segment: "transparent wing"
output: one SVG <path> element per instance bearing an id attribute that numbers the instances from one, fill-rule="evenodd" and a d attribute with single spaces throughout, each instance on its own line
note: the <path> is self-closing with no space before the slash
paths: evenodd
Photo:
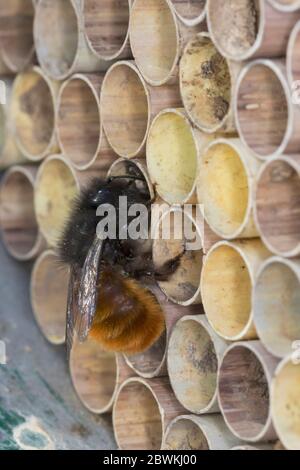
<path id="1" fill-rule="evenodd" d="M 66 325 L 66 337 L 67 353 L 69 358 L 73 344 L 75 327 L 78 320 L 79 314 L 78 304 L 79 294 L 81 275 L 81 268 L 71 267 L 68 294 L 67 310 Z"/>

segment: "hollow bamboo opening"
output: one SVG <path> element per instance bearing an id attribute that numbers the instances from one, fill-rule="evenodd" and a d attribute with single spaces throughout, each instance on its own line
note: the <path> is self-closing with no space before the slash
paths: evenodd
<path id="1" fill-rule="evenodd" d="M 148 135 L 146 155 L 147 155 L 147 165 L 151 180 L 157 191 L 160 197 L 170 204 L 183 204 L 187 202 L 195 202 L 195 196 L 196 180 L 198 164 L 198 150 L 196 138 L 188 120 L 182 112 L 178 110 L 166 110 L 159 114 L 153 122 Z"/>
<path id="2" fill-rule="evenodd" d="M 75 173 L 67 162 L 62 157 L 54 156 L 47 159 L 40 168 L 38 174 L 35 189 L 35 206 L 38 223 L 42 232 L 50 246 L 56 246 L 65 224 L 70 214 L 75 199 L 79 192 L 79 188 Z"/>
<path id="3" fill-rule="evenodd" d="M 300 314 L 299 310 L 300 300 L 300 288 L 299 267 L 294 262 L 278 258 L 272 258 L 262 266 L 257 278 L 254 291 L 253 304 L 255 325 L 259 336 L 263 343 L 270 353 L 277 357 L 284 358 L 291 352 L 293 342 L 299 340 L 300 336 Z"/>
<path id="4" fill-rule="evenodd" d="M 42 159 L 50 153 L 55 143 L 55 98 L 52 84 L 39 68 L 35 68 L 18 75 L 14 83 L 12 95 L 12 117 L 15 129 L 17 142 L 20 149 L 25 156 L 31 160 L 38 161 Z"/>
<path id="5" fill-rule="evenodd" d="M 108 141 L 116 153 L 120 156 L 130 158 L 138 155 L 143 148 L 146 141 L 151 115 L 149 94 L 143 79 L 135 66 L 129 62 L 119 62 L 111 67 L 107 73 L 103 82 L 101 96 L 101 114 L 103 125 Z"/>
<path id="6" fill-rule="evenodd" d="M 38 254 L 41 245 L 41 241 L 34 208 L 34 178 L 32 173 L 21 167 L 13 167 L 6 174 L 2 182 L 0 192 L 1 206 L 1 225 L 4 243 L 9 253 L 17 259 L 25 261 L 31 259 Z"/>
<path id="7" fill-rule="evenodd" d="M 130 0 L 85 0 L 83 6 L 83 11 L 85 27 L 85 32 L 92 50 L 102 59 L 107 60 L 111 60 L 115 58 L 120 57 L 126 48 L 129 34 Z M 128 46 L 127 54 L 130 54 Z"/>
<path id="8" fill-rule="evenodd" d="M 298 0 L 269 0 L 272 6 L 279 10 L 284 12 L 288 12 L 295 11 L 300 9 L 300 1 Z"/>
<path id="9" fill-rule="evenodd" d="M 208 319 L 211 325 L 218 334 L 227 340 L 249 339 L 257 337 L 252 324 L 252 289 L 254 280 L 249 262 L 243 251 L 243 247 L 236 244 L 224 242 L 219 242 L 208 252 L 203 268 L 201 278 L 201 292 L 203 305 Z M 259 242 L 254 241 L 253 249 L 260 250 Z"/>
<path id="10" fill-rule="evenodd" d="M 80 170 L 84 169 L 95 161 L 100 150 L 102 138 L 102 127 L 100 115 L 99 99 L 90 82 L 82 75 L 75 75 L 62 86 L 59 99 L 57 126 L 58 132 L 58 136 L 64 155 L 68 157 L 75 167 Z"/>
<path id="11" fill-rule="evenodd" d="M 255 216 L 258 228 L 263 240 L 270 250 L 279 255 L 290 257 L 297 256 L 300 252 L 300 181 L 298 167 L 291 158 L 283 157 L 272 161 L 266 164 L 260 173 L 257 184 L 255 206 Z"/>
<path id="12" fill-rule="evenodd" d="M 166 281 L 160 281 L 159 286 L 168 297 L 169 299 L 178 304 L 186 306 L 200 302 L 200 283 L 203 253 L 200 229 L 193 217 L 187 211 L 177 208 L 165 212 L 156 227 L 154 235 L 153 246 L 153 260 L 155 265 L 158 269 L 166 263 L 181 255 L 178 266 L 174 273 L 170 275 Z"/>
<path id="13" fill-rule="evenodd" d="M 33 25 L 34 13 L 34 8 L 32 0 L 10 0 L 6 2 L 1 2 L 0 22 L 1 40 L 1 56 L 8 69 L 15 73 L 22 70 L 32 61 L 34 54 Z"/>
<path id="14" fill-rule="evenodd" d="M 69 280 L 69 270 L 64 266 L 59 264 L 58 258 L 54 251 L 49 250 L 43 253 L 37 260 L 32 273 L 31 282 L 31 300 L 34 314 L 37 322 L 43 334 L 48 341 L 55 345 L 62 345 L 65 341 L 66 316 Z"/>
<path id="15" fill-rule="evenodd" d="M 190 118 L 198 128 L 205 132 L 213 133 L 225 126 L 231 110 L 232 88 L 232 77 L 228 61 L 219 53 L 209 36 L 205 33 L 200 33 L 191 40 L 187 45 L 184 51 L 180 64 L 180 74 L 179 72 L 181 94 L 184 106 Z"/>
<path id="16" fill-rule="evenodd" d="M 293 86 L 293 83 L 300 80 L 300 65 L 299 67 L 300 59 L 300 20 L 294 27 L 291 33 L 288 45 L 287 54 L 287 73 L 290 85 Z"/>
<path id="17" fill-rule="evenodd" d="M 118 376 L 116 355 L 103 351 L 97 342 L 90 338 L 83 343 L 75 342 L 70 357 L 70 369 L 72 381 L 77 394 L 84 405 L 88 410 L 94 413 L 100 414 L 111 411 L 116 391 Z"/>
<path id="18" fill-rule="evenodd" d="M 248 347 L 247 343 L 240 343 L 230 348 L 225 354 L 219 370 L 218 390 L 221 409 L 225 420 L 229 428 L 238 438 L 254 442 L 258 441 L 263 438 L 271 423 L 270 410 L 269 383 L 265 367 L 255 350 Z"/>
<path id="19" fill-rule="evenodd" d="M 252 205 L 252 191 L 250 177 L 250 173 L 242 154 L 241 149 L 232 142 L 221 139 L 219 139 L 208 146 L 200 160 L 200 164 L 197 185 L 198 200 L 203 206 L 206 220 L 212 229 L 222 238 L 237 238 L 244 230 L 249 222 Z"/>
<path id="20" fill-rule="evenodd" d="M 200 23 L 204 20 L 206 12 L 205 10 L 206 6 L 206 0 L 189 0 L 185 1 L 179 0 L 171 0 L 177 15 L 180 20 L 187 25 L 190 26 Z"/>
<path id="21" fill-rule="evenodd" d="M 275 427 L 279 437 L 286 449 L 293 450 L 300 450 L 300 404 L 299 400 L 300 392 L 300 363 L 294 363 L 289 359 L 287 359 L 279 365 L 272 383 L 271 394 L 272 415 Z"/>
<path id="22" fill-rule="evenodd" d="M 207 324 L 202 320 L 198 318 L 185 317 L 184 319 L 178 322 L 173 330 L 169 343 L 168 350 L 168 369 L 170 380 L 174 393 L 181 404 L 189 411 L 196 414 L 214 412 L 218 409 L 216 401 L 217 393 L 217 374 L 219 361 L 213 338 Z"/>
<path id="23" fill-rule="evenodd" d="M 145 79 L 149 83 L 155 86 L 161 85 L 167 82 L 172 76 L 175 70 L 180 55 L 179 35 L 176 17 L 171 4 L 168 0 L 135 0 L 131 10 L 130 27 L 130 39 L 132 51 L 137 65 Z"/>
<path id="24" fill-rule="evenodd" d="M 209 444 L 206 435 L 200 427 L 198 423 L 194 422 L 191 418 L 187 417 L 180 417 L 176 420 L 169 426 L 167 434 L 164 439 L 164 446 L 165 450 L 201 450 L 205 451 L 210 450 Z"/>
<path id="25" fill-rule="evenodd" d="M 281 154 L 287 148 L 292 130 L 293 112 L 290 102 L 290 91 L 284 77 L 279 68 L 276 64 L 270 61 L 255 61 L 246 66 L 240 76 L 238 82 L 236 96 L 236 118 L 238 130 L 243 143 L 249 147 L 255 154 L 258 158 L 265 159 Z"/>
<path id="26" fill-rule="evenodd" d="M 76 8 L 72 0 L 39 0 L 36 10 L 34 29 L 35 40 L 37 55 L 40 63 L 44 70 L 52 77 L 58 79 L 64 79 L 70 74 L 77 58 L 79 43 L 79 28 Z"/>
<path id="27" fill-rule="evenodd" d="M 163 429 L 163 418 L 161 410 L 155 394 L 148 384 L 140 379 L 129 379 L 119 390 L 114 407 L 113 416 L 115 436 L 120 450 L 158 450 L 162 447 Z"/>

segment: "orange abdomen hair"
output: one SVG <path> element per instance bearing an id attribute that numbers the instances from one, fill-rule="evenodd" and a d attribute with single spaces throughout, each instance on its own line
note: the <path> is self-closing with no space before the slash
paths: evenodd
<path id="1" fill-rule="evenodd" d="M 130 354 L 134 354 L 142 352 L 146 350 L 154 344 L 165 330 L 165 321 L 164 314 L 158 302 L 152 293 L 132 279 L 126 278 L 110 269 L 105 269 L 100 275 L 98 304 L 95 317 L 90 334 L 94 339 L 100 343 L 105 350 Z"/>

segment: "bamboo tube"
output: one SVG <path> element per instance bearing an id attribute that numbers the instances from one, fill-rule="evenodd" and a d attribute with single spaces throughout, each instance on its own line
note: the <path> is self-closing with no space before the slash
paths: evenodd
<path id="1" fill-rule="evenodd" d="M 257 60 L 246 65 L 243 69 L 239 77 L 236 89 L 235 104 L 236 123 L 241 140 L 254 153 L 256 157 L 265 160 L 283 153 L 298 153 L 300 149 L 300 109 L 292 103 L 290 89 L 286 77 L 286 67 L 284 61 Z"/>
<path id="2" fill-rule="evenodd" d="M 31 277 L 31 302 L 35 318 L 38 325 L 45 338 L 53 345 L 62 345 L 65 341 L 66 317 L 69 280 L 69 271 L 67 267 L 59 264 L 59 260 L 57 254 L 52 250 L 47 250 L 38 258 L 34 266 Z"/>
<path id="3" fill-rule="evenodd" d="M 110 67 L 103 81 L 100 102 L 103 125 L 107 138 L 111 146 L 118 155 L 129 158 L 144 155 L 146 141 L 151 122 L 158 112 L 169 106 L 180 106 L 180 100 L 178 85 L 167 85 L 155 88 L 147 85 L 141 75 L 134 63 L 130 61 L 120 61 Z"/>
<path id="4" fill-rule="evenodd" d="M 290 355 L 279 364 L 272 382 L 271 391 L 271 404 L 272 416 L 279 439 L 287 450 L 300 450 L 300 415 L 299 411 L 300 405 L 299 401 L 300 387 L 300 366 L 299 362 L 292 362 Z"/>
<path id="5" fill-rule="evenodd" d="M 14 82 L 12 93 L 12 120 L 17 144 L 22 154 L 26 156 L 29 160 L 36 162 L 41 160 L 50 154 L 56 153 L 59 150 L 56 138 L 55 127 L 56 102 L 59 85 L 58 82 L 49 79 L 39 67 L 35 67 L 18 75 Z"/>
<path id="6" fill-rule="evenodd" d="M 187 306 L 201 303 L 200 286 L 200 281 L 202 266 L 203 250 L 200 229 L 197 216 L 179 207 L 175 206 L 164 212 L 155 228 L 152 253 L 155 266 L 158 268 L 168 261 L 173 259 L 182 254 L 178 267 L 174 273 L 170 275 L 167 281 L 160 281 L 159 286 L 171 301 L 183 306 Z"/>
<path id="7" fill-rule="evenodd" d="M 196 188 L 196 183 L 198 167 L 200 158 L 204 149 L 213 138 L 192 127 L 189 122 L 187 115 L 183 109 L 164 109 L 153 121 L 148 136 L 146 149 L 147 165 L 151 180 L 159 196 L 169 204 L 197 203 Z"/>
<path id="8" fill-rule="evenodd" d="M 219 237 L 229 239 L 258 237 L 258 232 L 254 224 L 253 209 L 255 178 L 258 172 L 260 164 L 244 146 L 239 139 L 227 139 L 219 138 L 209 144 L 204 151 L 200 160 L 199 167 L 197 185 L 198 202 L 203 205 L 204 215 L 208 224 Z"/>
<path id="9" fill-rule="evenodd" d="M 237 343 L 229 347 L 225 353 L 219 369 L 218 388 L 219 403 L 225 422 L 232 433 L 239 439 L 251 442 L 267 442 L 272 440 L 276 440 L 276 434 L 274 430 L 271 416 L 270 403 L 270 389 L 272 377 L 278 362 L 273 356 L 268 353 L 259 341 L 250 341 L 252 342 Z"/>
<path id="10" fill-rule="evenodd" d="M 91 50 L 88 44 L 84 31 L 82 4 L 82 0 L 40 0 L 36 8 L 36 12 L 34 24 L 34 33 L 37 56 L 43 70 L 52 78 L 58 80 L 64 80 L 74 73 L 78 72 L 85 73 L 108 69 L 109 62 L 105 62 L 99 59 Z"/>
<path id="11" fill-rule="evenodd" d="M 248 451 L 253 451 L 264 450 L 262 451 L 269 450 L 273 450 L 271 445 L 256 445 L 255 447 L 253 446 L 244 444 L 244 445 L 237 446 L 231 449 L 231 450 Z"/>
<path id="12" fill-rule="evenodd" d="M 284 12 L 288 12 L 295 11 L 300 9 L 300 1 L 298 0 L 268 0 L 271 4 L 273 6 L 280 11 Z"/>
<path id="13" fill-rule="evenodd" d="M 104 74 L 75 74 L 62 85 L 58 100 L 57 130 L 60 146 L 65 157 L 69 159 L 76 170 L 85 170 L 91 167 L 99 167 L 106 171 L 115 158 L 115 155 L 109 144 L 103 131 L 100 110 L 100 101 L 99 97 Z"/>
<path id="14" fill-rule="evenodd" d="M 126 58 L 131 58 L 132 56 L 129 41 L 129 25 L 130 9 L 132 0 L 83 0 L 83 9 L 85 33 L 89 44 L 91 48 L 100 59 L 107 60 Z"/>
<path id="15" fill-rule="evenodd" d="M 295 25 L 290 35 L 287 50 L 286 60 L 287 70 L 287 74 L 289 85 L 293 87 L 293 85 L 296 81 L 300 80 L 300 68 L 299 64 L 300 60 L 300 20 Z"/>
<path id="16" fill-rule="evenodd" d="M 3 241 L 8 252 L 16 259 L 20 261 L 26 261 L 34 259 L 45 247 L 44 240 L 39 231 L 34 208 L 34 186 L 36 175 L 36 168 L 28 166 L 27 167 L 15 166 L 6 172 L 1 183 L 0 194 L 0 217 Z"/>
<path id="17" fill-rule="evenodd" d="M 234 445 L 238 443 L 237 439 L 231 434 L 227 428 L 221 415 L 205 416 L 183 415 L 175 418 L 170 424 L 165 434 L 164 439 L 163 449 L 168 451 L 181 450 L 200 450 L 204 451 L 211 450 L 229 450 Z"/>
<path id="18" fill-rule="evenodd" d="M 268 251 L 259 239 L 234 242 L 230 242 L 222 241 L 213 246 L 206 256 L 203 267 L 201 278 L 201 292 L 203 305 L 209 322 L 218 335 L 229 341 L 236 341 L 248 339 L 255 339 L 257 335 L 253 321 L 252 293 L 257 272 L 264 260 L 270 256 Z"/>
<path id="19" fill-rule="evenodd" d="M 288 36 L 294 24 L 299 18 L 299 12 L 293 11 L 283 13 L 272 6 L 270 1 L 260 0 L 236 0 L 232 1 L 224 0 L 220 0 L 216 2 L 212 0 L 207 0 L 207 18 L 208 28 L 215 44 L 222 54 L 232 60 L 240 61 L 252 58 L 271 57 L 282 57 L 285 55 Z"/>
<path id="20" fill-rule="evenodd" d="M 174 9 L 170 0 L 135 0 L 132 7 L 130 21 L 130 39 L 132 51 L 137 65 L 144 78 L 150 85 L 159 86 L 173 81 L 177 81 L 177 68 L 183 49 L 185 43 L 198 32 L 206 30 L 205 22 L 203 24 L 189 27 L 177 21 Z"/>
<path id="21" fill-rule="evenodd" d="M 181 96 L 186 111 L 189 117 L 192 121 L 200 130 L 210 133 L 214 133 L 218 131 L 226 133 L 231 133 L 235 132 L 235 126 L 232 102 L 234 92 L 238 73 L 239 73 L 241 66 L 224 58 L 218 51 L 207 33 L 200 33 L 189 41 L 184 51 L 180 64 L 179 75 Z"/>
<path id="22" fill-rule="evenodd" d="M 208 323 L 204 315 L 197 315 L 193 316 L 186 316 L 179 320 L 173 329 L 169 343 L 168 350 L 168 369 L 171 385 L 178 401 L 189 411 L 196 414 L 203 414 L 214 413 L 219 411 L 217 400 L 217 374 L 221 359 L 226 347 L 226 343 L 216 335 Z"/>
<path id="23" fill-rule="evenodd" d="M 0 170 L 5 169 L 13 165 L 24 163 L 26 160 L 17 146 L 15 136 L 13 130 L 12 116 L 11 109 L 11 93 L 13 85 L 13 79 L 6 77 L 1 77 L 1 82 L 2 88 L 5 93 L 5 104 L 0 104 Z"/>
<path id="24" fill-rule="evenodd" d="M 177 16 L 181 22 L 188 26 L 193 26 L 197 24 L 201 23 L 205 20 L 206 10 L 206 0 L 171 0 Z"/>
<path id="25" fill-rule="evenodd" d="M 167 377 L 158 379 L 154 379 L 150 381 L 139 378 L 132 378 L 124 382 L 118 391 L 113 410 L 113 420 L 115 437 L 120 450 L 157 450 L 161 449 L 164 432 L 171 420 L 184 411 L 180 404 L 178 403 L 173 394 Z"/>
<path id="26" fill-rule="evenodd" d="M 99 344 L 90 337 L 88 340 L 83 343 L 75 342 L 71 352 L 70 361 L 70 372 L 73 385 L 78 397 L 83 405 L 91 412 L 97 414 L 103 414 L 111 412 L 119 387 L 125 380 L 133 375 L 132 371 L 127 367 L 124 360 L 121 355 L 108 352 L 102 350 Z"/>
<path id="27" fill-rule="evenodd" d="M 300 255 L 300 220 L 299 216 L 300 212 L 300 160 L 299 156 L 290 157 L 284 156 L 270 161 L 265 164 L 258 175 L 254 212 L 256 224 L 260 234 L 265 244 L 271 251 L 280 256 L 291 257 Z"/>
<path id="28" fill-rule="evenodd" d="M 10 0 L 8 1 L 2 0 L 0 11 L 0 38 L 1 42 L 0 53 L 4 68 L 12 73 L 17 73 L 25 69 L 29 64 L 33 63 L 34 57 L 33 23 L 35 9 L 32 0 Z"/>
<path id="29" fill-rule="evenodd" d="M 140 354 L 124 356 L 128 365 L 135 373 L 141 377 L 151 379 L 155 377 L 167 375 L 167 352 L 169 340 L 174 326 L 178 320 L 187 314 L 194 315 L 194 314 L 203 313 L 201 306 L 191 306 L 184 309 L 183 307 L 174 304 L 168 301 L 166 297 L 158 288 L 151 286 L 150 289 L 157 300 L 164 314 L 166 327 L 164 332 L 151 348 Z"/>
<path id="30" fill-rule="evenodd" d="M 270 353 L 279 358 L 285 358 L 291 351 L 293 342 L 299 340 L 300 336 L 299 308 L 300 302 L 300 260 L 293 261 L 277 257 L 273 257 L 265 261 L 261 267 L 257 276 L 253 294 L 253 302 L 254 320 L 258 335 L 266 348 Z"/>

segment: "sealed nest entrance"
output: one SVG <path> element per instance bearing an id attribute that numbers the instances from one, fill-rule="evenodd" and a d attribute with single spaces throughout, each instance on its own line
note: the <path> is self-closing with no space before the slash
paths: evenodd
<path id="1" fill-rule="evenodd" d="M 209 450 L 209 445 L 207 439 L 202 431 L 199 426 L 190 419 L 184 418 L 180 418 L 171 424 L 166 435 L 164 445 L 165 450 Z"/>
<path id="2" fill-rule="evenodd" d="M 254 49 L 263 25 L 260 24 L 261 14 L 261 4 L 260 0 L 219 0 L 216 2 L 212 1 L 208 2 L 208 21 L 210 26 L 210 30 L 215 42 L 224 55 L 233 60 L 242 60 L 250 57 L 252 50 Z"/>
<path id="3" fill-rule="evenodd" d="M 269 416 L 269 406 L 270 406 L 268 381 L 263 367 L 256 354 L 246 347 L 242 346 L 235 346 L 224 357 L 219 374 L 219 391 L 220 401 L 224 416 L 231 430 L 240 438 L 246 440 L 255 440 L 263 431 L 267 423 Z"/>
<path id="4" fill-rule="evenodd" d="M 176 396 L 182 405 L 190 411 L 197 414 L 205 411 L 213 401 L 216 395 L 217 379 L 218 361 L 213 342 L 208 332 L 200 322 L 192 320 L 186 320 L 178 323 L 173 331 L 169 344 L 168 357 L 168 368 L 171 384 Z"/>
<path id="5" fill-rule="evenodd" d="M 50 87 L 47 81 L 39 71 L 21 73 L 17 78 L 13 90 L 13 98 L 12 102 L 13 112 L 16 128 L 16 132 L 17 138 L 23 151 L 29 158 L 39 160 L 45 156 L 54 136 L 54 124 L 55 116 L 54 101 Z"/>
<path id="6" fill-rule="evenodd" d="M 219 53 L 209 37 L 203 35 L 199 35 L 190 42 L 186 48 L 180 64 L 180 84 L 182 97 L 185 108 L 193 122 L 202 130 L 208 132 L 213 132 L 221 128 L 229 112 L 231 105 L 231 76 L 227 60 Z"/>

